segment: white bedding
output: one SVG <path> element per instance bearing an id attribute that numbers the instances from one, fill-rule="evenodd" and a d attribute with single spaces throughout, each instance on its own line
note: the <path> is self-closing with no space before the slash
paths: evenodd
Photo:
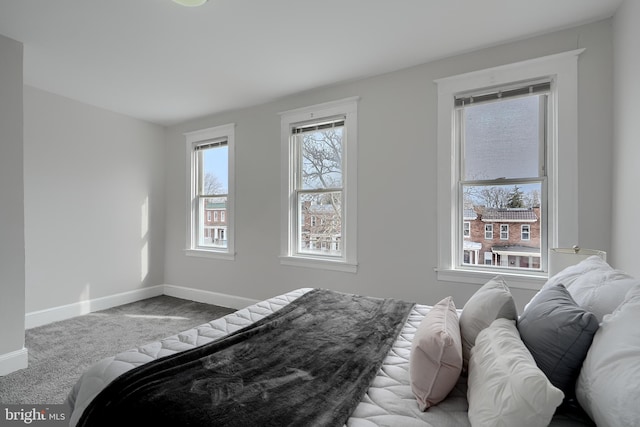
<path id="1" fill-rule="evenodd" d="M 348 427 L 391 426 L 421 427 L 440 426 L 469 426 L 467 411 L 466 389 L 465 378 L 461 379 L 446 400 L 424 412 L 420 412 L 409 383 L 409 358 L 412 340 L 418 326 L 430 307 L 425 305 L 415 305 L 410 314 L 407 321 L 368 391 L 347 422 Z M 307 292 L 311 288 L 302 288 L 258 303 L 213 321 L 153 343 L 147 344 L 99 361 L 83 374 L 70 392 L 66 402 L 72 410 L 70 425 L 75 426 L 88 404 L 107 384 L 126 371 L 161 357 L 208 343 L 240 329 L 276 311 Z"/>

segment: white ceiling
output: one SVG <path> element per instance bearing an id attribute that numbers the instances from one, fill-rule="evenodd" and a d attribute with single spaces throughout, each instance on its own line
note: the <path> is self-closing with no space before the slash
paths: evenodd
<path id="1" fill-rule="evenodd" d="M 159 124 L 169 125 L 210 114 L 267 102 L 294 93 L 339 82 L 387 72 L 472 50 L 612 16 L 622 0 L 212 0 L 196 9 L 183 7 L 169 0 L 0 0 L 0 34 L 24 43 L 24 80 L 25 84 L 100 107 Z"/>

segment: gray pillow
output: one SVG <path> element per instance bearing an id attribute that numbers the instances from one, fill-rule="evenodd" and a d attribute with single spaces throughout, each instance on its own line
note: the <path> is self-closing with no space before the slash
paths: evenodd
<path id="1" fill-rule="evenodd" d="M 574 385 L 599 324 L 596 316 L 577 305 L 566 288 L 561 284 L 557 284 L 541 291 L 532 303 L 527 306 L 519 320 L 517 325 L 522 339 L 534 358 L 538 366 L 547 376 L 552 384 L 564 392 L 569 397 L 574 396 Z"/>
<path id="2" fill-rule="evenodd" d="M 505 318 L 511 320 L 516 320 L 518 315 L 514 300 L 507 285 L 501 276 L 497 276 L 490 280 L 474 293 L 464 306 L 459 319 L 462 340 L 463 360 L 464 371 L 466 372 L 468 365 L 471 350 L 475 344 L 476 337 L 481 331 L 489 326 L 495 320 L 499 318 Z"/>

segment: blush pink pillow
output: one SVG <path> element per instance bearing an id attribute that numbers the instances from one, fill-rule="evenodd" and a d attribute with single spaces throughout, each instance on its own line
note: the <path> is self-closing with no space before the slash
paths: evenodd
<path id="1" fill-rule="evenodd" d="M 438 303 L 429 311 L 420 324 L 413 339 L 410 356 L 410 377 L 412 390 L 417 400 L 419 407 L 423 411 L 445 399 L 457 382 L 460 376 L 463 364 L 461 336 L 458 315 L 452 297 L 447 297 Z"/>

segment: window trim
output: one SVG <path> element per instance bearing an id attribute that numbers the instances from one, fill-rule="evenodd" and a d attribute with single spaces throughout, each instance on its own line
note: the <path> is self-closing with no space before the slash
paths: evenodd
<path id="1" fill-rule="evenodd" d="M 493 240 L 494 238 L 494 232 L 493 223 L 489 223 L 484 225 L 484 239 L 487 240 Z M 488 237 L 489 235 L 490 232 L 490 237 Z"/>
<path id="2" fill-rule="evenodd" d="M 500 240 L 509 240 L 509 224 L 500 224 Z"/>
<path id="3" fill-rule="evenodd" d="M 357 106 L 360 97 L 351 97 L 340 100 L 332 101 L 301 108 L 280 112 L 281 123 L 281 236 L 280 261 L 282 265 L 316 268 L 357 273 L 357 230 L 356 226 L 357 212 Z M 294 184 L 293 161 L 295 161 L 295 152 L 291 136 L 291 127 L 312 120 L 319 120 L 343 115 L 345 119 L 345 138 L 346 142 L 343 155 L 343 227 L 344 231 L 342 241 L 343 253 L 341 257 L 325 257 L 318 255 L 303 255 L 296 253 L 296 208 L 293 194 Z"/>
<path id="4" fill-rule="evenodd" d="M 529 224 L 521 224 L 520 236 L 520 240 L 523 241 L 530 241 L 531 239 L 531 225 Z M 526 234 L 528 236 L 526 238 L 522 237 Z M 526 233 L 525 232 L 525 228 L 527 229 Z"/>
<path id="5" fill-rule="evenodd" d="M 463 221 L 463 237 L 470 237 L 471 235 L 471 222 L 469 221 Z"/>
<path id="6" fill-rule="evenodd" d="M 454 227 L 457 216 L 458 200 L 457 177 L 459 173 L 458 154 L 456 140 L 454 95 L 482 88 L 510 84 L 516 82 L 547 78 L 552 82 L 552 92 L 549 97 L 549 112 L 556 118 L 549 123 L 547 147 L 548 206 L 547 217 L 547 247 L 571 246 L 578 241 L 578 193 L 577 189 L 578 87 L 578 58 L 584 49 L 570 51 L 435 80 L 438 92 L 438 125 L 437 134 L 438 186 L 437 190 L 438 258 L 436 270 L 437 280 L 481 284 L 497 274 L 498 270 L 484 271 L 456 268 L 454 264 L 456 246 L 455 242 L 461 241 L 459 227 Z M 508 279 L 511 286 L 526 289 L 539 289 L 548 277 L 547 268 L 545 263 L 540 272 L 517 271 L 498 271 Z"/>
<path id="7" fill-rule="evenodd" d="M 235 122 L 218 126 L 185 133 L 186 147 L 187 198 L 186 244 L 185 255 L 190 256 L 229 260 L 235 260 L 235 232 L 234 228 L 235 196 Z M 197 151 L 195 147 L 206 141 L 223 138 L 227 139 L 228 156 L 227 225 L 226 223 L 227 248 L 204 248 L 197 245 L 197 207 L 195 202 L 197 198 L 197 179 L 195 172 L 195 167 L 197 163 Z"/>

